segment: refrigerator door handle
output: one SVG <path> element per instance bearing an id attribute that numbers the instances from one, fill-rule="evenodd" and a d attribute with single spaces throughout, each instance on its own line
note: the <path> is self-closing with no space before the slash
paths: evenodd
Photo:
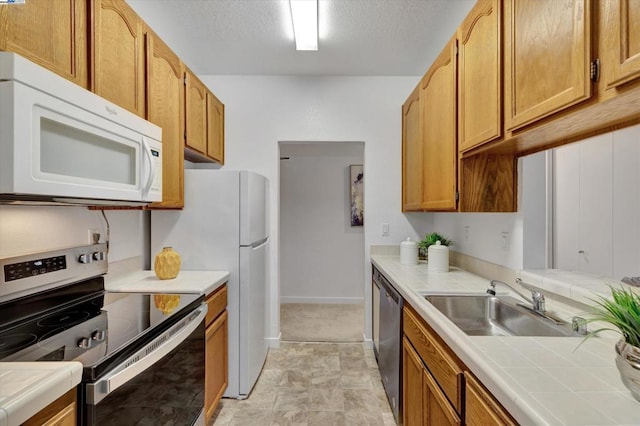
<path id="1" fill-rule="evenodd" d="M 266 237 L 249 245 L 242 245 L 239 247 L 246 247 L 257 248 L 268 243 L 268 237 Z"/>

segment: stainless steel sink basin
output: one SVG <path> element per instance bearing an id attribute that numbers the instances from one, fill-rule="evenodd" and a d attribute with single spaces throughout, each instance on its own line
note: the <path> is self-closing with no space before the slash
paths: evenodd
<path id="1" fill-rule="evenodd" d="M 518 299 L 507 296 L 473 295 L 428 295 L 424 298 L 435 307 L 468 335 L 477 336 L 578 336 L 572 329 L 569 324 L 556 324 L 550 320 L 535 314 L 522 307 L 517 305 Z"/>

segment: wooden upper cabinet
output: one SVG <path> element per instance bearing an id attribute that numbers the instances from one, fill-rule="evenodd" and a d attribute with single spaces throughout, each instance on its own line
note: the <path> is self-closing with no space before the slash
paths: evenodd
<path id="1" fill-rule="evenodd" d="M 402 107 L 402 208 L 403 211 L 417 211 L 422 210 L 423 155 L 423 146 L 419 98 L 420 90 L 419 85 L 411 94 Z"/>
<path id="2" fill-rule="evenodd" d="M 122 0 L 92 0 L 92 90 L 99 95 L 140 116 L 145 117 L 145 65 L 143 23 L 137 14 Z"/>
<path id="3" fill-rule="evenodd" d="M 459 151 L 463 151 L 500 137 L 502 133 L 502 78 L 501 0 L 479 0 L 458 29 L 458 143 Z"/>
<path id="4" fill-rule="evenodd" d="M 179 58 L 154 34 L 150 32 L 146 35 L 147 95 L 147 119 L 162 128 L 163 172 L 163 202 L 150 204 L 150 208 L 182 208 L 184 203 L 184 67 Z"/>
<path id="5" fill-rule="evenodd" d="M 591 55 L 591 0 L 504 0 L 505 67 L 504 74 L 505 88 L 505 126 L 507 130 L 517 129 L 591 97 L 590 65 Z"/>
<path id="6" fill-rule="evenodd" d="M 615 87 L 640 77 L 640 0 L 607 0 L 603 2 L 604 9 L 604 25 L 600 33 L 606 40 L 606 48 L 603 54 L 603 70 L 606 80 L 607 88 Z"/>
<path id="7" fill-rule="evenodd" d="M 457 204 L 456 198 L 457 184 L 457 165 L 458 153 L 456 135 L 456 41 L 454 36 L 436 59 L 421 81 L 420 86 L 420 97 L 422 121 L 424 179 L 423 184 L 423 206 L 426 210 L 447 211 L 456 210 Z"/>
<path id="8" fill-rule="evenodd" d="M 207 155 L 220 164 L 224 164 L 224 104 L 218 100 L 216 96 L 209 92 L 207 94 Z"/>
<path id="9" fill-rule="evenodd" d="M 22 4 L 0 5 L 0 50 L 14 52 L 42 66 L 83 87 L 88 89 L 88 61 L 87 57 L 88 47 L 87 9 L 85 0 L 30 0 Z"/>
<path id="10" fill-rule="evenodd" d="M 186 71 L 186 146 L 194 150 L 203 155 L 207 154 L 207 90 L 205 85 L 188 69 Z"/>

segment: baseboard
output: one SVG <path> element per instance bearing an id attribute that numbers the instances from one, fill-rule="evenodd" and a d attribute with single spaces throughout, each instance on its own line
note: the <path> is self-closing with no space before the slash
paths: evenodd
<path id="1" fill-rule="evenodd" d="M 366 334 L 363 333 L 363 343 L 362 341 L 363 346 L 367 349 L 373 349 L 373 341 L 372 339 L 368 339 L 366 338 Z"/>
<path id="2" fill-rule="evenodd" d="M 299 297 L 291 296 L 293 297 L 280 296 L 280 303 L 283 304 L 297 303 L 298 304 L 360 304 L 364 303 L 364 297 Z"/>
<path id="3" fill-rule="evenodd" d="M 277 337 L 267 337 L 266 339 L 270 348 L 280 348 L 281 334 L 280 332 Z"/>

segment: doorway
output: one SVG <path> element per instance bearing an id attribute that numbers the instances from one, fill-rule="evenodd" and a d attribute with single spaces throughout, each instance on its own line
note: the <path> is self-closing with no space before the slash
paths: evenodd
<path id="1" fill-rule="evenodd" d="M 283 341 L 359 342 L 363 340 L 364 326 L 364 294 L 363 290 L 364 274 L 364 225 L 358 224 L 357 218 L 352 221 L 352 173 L 364 162 L 364 142 L 280 142 L 280 325 Z"/>

